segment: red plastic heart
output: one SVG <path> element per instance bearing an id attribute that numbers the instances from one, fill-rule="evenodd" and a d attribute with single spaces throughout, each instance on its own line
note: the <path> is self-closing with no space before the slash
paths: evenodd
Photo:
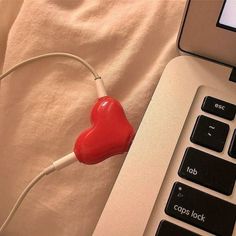
<path id="1" fill-rule="evenodd" d="M 87 129 L 81 133 L 75 143 L 74 152 L 78 160 L 83 163 L 88 164 L 95 164 L 100 162 L 112 156 L 123 153 L 128 151 L 134 137 L 135 133 L 133 128 L 129 122 L 126 117 L 123 109 L 120 103 L 116 100 L 108 96 L 104 96 L 106 97 L 99 98 L 93 108 L 91 114 L 91 121 L 92 127 Z"/>

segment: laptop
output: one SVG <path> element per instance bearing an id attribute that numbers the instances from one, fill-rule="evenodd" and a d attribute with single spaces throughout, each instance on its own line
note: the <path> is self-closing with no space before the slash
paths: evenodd
<path id="1" fill-rule="evenodd" d="M 236 171 L 236 59 L 236 0 L 188 0 L 177 42 L 178 47 L 183 54 L 169 62 L 162 75 L 159 83 L 147 109 L 136 136 L 93 234 L 95 236 L 190 236 L 203 235 L 236 236 L 236 189 L 235 185 Z"/>

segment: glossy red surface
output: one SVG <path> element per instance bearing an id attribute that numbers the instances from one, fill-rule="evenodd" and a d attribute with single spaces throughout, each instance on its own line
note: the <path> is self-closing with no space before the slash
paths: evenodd
<path id="1" fill-rule="evenodd" d="M 88 164 L 95 164 L 100 162 L 112 156 L 123 153 L 128 151 L 134 137 L 135 133 L 134 129 L 129 122 L 126 117 L 123 109 L 120 103 L 116 100 L 108 96 L 106 96 L 98 99 L 93 108 L 91 114 L 91 122 L 92 126 L 81 133 L 75 143 L 74 152 L 78 160 L 83 163 Z"/>

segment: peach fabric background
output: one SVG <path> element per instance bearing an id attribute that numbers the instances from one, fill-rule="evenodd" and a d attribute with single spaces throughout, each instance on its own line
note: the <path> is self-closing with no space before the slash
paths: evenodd
<path id="1" fill-rule="evenodd" d="M 45 53 L 59 51 L 72 53 L 80 56 L 89 62 L 104 79 L 108 94 L 119 100 L 123 105 L 132 124 L 137 128 L 140 123 L 146 108 L 163 70 L 168 61 L 178 54 L 175 43 L 184 7 L 185 0 L 83 0 L 0 0 L 0 68 L 4 71 L 19 62 L 30 57 Z M 96 93 L 92 76 L 77 62 L 64 58 L 51 58 L 32 63 L 16 71 L 1 83 L 0 98 L 0 224 L 5 219 L 17 197 L 33 177 L 54 160 L 72 151 L 73 143 L 80 131 L 89 126 L 89 116 L 90 110 L 96 98 Z M 5 232 L 4 236 L 84 236 L 91 235 L 102 211 L 125 157 L 120 155 L 97 165 L 91 166 L 76 164 L 52 175 L 42 180 L 29 194 Z"/>

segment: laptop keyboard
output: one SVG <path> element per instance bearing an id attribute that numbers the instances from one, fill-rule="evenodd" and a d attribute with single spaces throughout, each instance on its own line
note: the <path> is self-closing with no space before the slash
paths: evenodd
<path id="1" fill-rule="evenodd" d="M 182 178 L 223 194 L 228 196 L 232 195 L 236 177 L 236 164 L 230 161 L 230 159 L 236 158 L 236 128 L 232 137 L 229 137 L 230 127 L 227 120 L 231 121 L 235 119 L 236 109 L 235 105 L 211 96 L 206 96 L 203 101 L 201 109 L 206 113 L 197 117 L 190 139 L 193 144 L 198 144 L 193 147 L 187 147 L 177 174 Z M 170 216 L 204 230 L 215 235 L 224 236 L 232 236 L 236 218 L 236 205 L 189 186 L 180 182 L 175 182 L 172 189 L 165 209 L 165 213 Z M 197 234 L 164 220 L 160 224 L 155 236 L 171 235 L 172 236 L 193 236 Z M 230 138 L 231 140 L 228 150 L 228 160 L 219 157 L 225 148 L 226 140 Z M 214 150 L 219 155 L 213 155 L 201 150 L 197 148 L 199 146 L 203 147 L 207 150 Z M 224 122 L 218 120 L 217 117 L 225 118 Z M 214 118 L 209 117 L 207 113 L 213 115 Z"/>

